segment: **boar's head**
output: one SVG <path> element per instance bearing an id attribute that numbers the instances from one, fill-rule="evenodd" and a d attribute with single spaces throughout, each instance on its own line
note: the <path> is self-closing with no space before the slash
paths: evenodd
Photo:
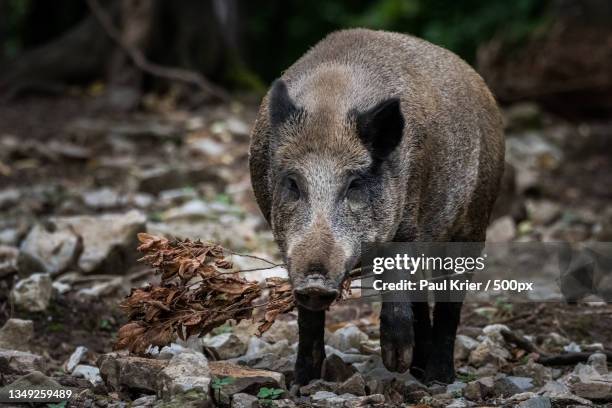
<path id="1" fill-rule="evenodd" d="M 292 98 L 283 80 L 276 80 L 268 96 L 268 109 L 270 128 L 270 179 L 271 205 L 269 217 L 273 232 L 287 264 L 296 300 L 300 306 L 313 310 L 325 310 L 338 295 L 342 281 L 359 260 L 361 242 L 378 242 L 392 240 L 401 218 L 405 191 L 398 176 L 400 159 L 398 146 L 403 138 L 404 122 L 398 98 L 389 98 L 372 102 L 369 106 L 352 107 L 326 100 L 300 104 L 300 97 Z"/>

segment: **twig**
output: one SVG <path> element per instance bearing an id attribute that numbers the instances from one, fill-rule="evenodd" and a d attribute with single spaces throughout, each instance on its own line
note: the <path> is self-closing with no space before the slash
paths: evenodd
<path id="1" fill-rule="evenodd" d="M 608 360 L 612 360 L 612 351 L 598 351 L 596 352 L 576 352 L 557 355 L 541 355 L 536 361 L 541 364 L 546 365 L 558 366 L 565 365 L 572 365 L 583 362 L 586 362 L 591 355 L 597 353 L 602 353 L 606 355 Z"/>
<path id="2" fill-rule="evenodd" d="M 525 338 L 517 335 L 514 333 L 504 329 L 500 331 L 505 341 L 516 344 L 520 348 L 530 353 L 534 353 L 543 354 L 537 349 L 538 348 Z"/>
<path id="3" fill-rule="evenodd" d="M 128 46 L 121 38 L 120 32 L 114 25 L 108 15 L 99 4 L 97 0 L 87 0 L 87 3 L 93 14 L 109 37 L 122 48 L 137 68 L 151 75 L 175 81 L 191 84 L 196 86 L 204 93 L 214 96 L 227 103 L 231 99 L 228 93 L 210 82 L 197 72 L 179 68 L 162 66 L 149 61 L 140 49 Z"/>

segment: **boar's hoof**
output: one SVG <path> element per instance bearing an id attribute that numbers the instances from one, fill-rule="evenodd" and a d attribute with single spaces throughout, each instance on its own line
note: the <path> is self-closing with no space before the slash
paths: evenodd
<path id="1" fill-rule="evenodd" d="M 389 371 L 401 373 L 406 372 L 410 367 L 412 358 L 413 346 L 406 344 L 400 344 L 389 342 L 381 342 L 381 351 L 383 364 Z"/>

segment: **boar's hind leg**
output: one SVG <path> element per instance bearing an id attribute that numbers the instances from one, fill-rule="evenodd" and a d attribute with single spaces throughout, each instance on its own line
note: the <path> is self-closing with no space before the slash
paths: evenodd
<path id="1" fill-rule="evenodd" d="M 382 359 L 383 363 L 388 370 L 396 372 L 406 372 L 410 367 L 412 356 L 414 340 L 413 319 L 411 305 L 408 301 L 404 302 L 387 302 L 383 301 L 380 316 L 380 338 Z"/>
<path id="2" fill-rule="evenodd" d="M 306 385 L 313 379 L 320 378 L 321 374 L 322 365 L 325 358 L 324 337 L 325 315 L 325 311 L 311 311 L 298 306 L 298 323 L 299 331 L 298 350 L 295 369 L 295 373 L 296 383 L 300 385 Z"/>
<path id="3" fill-rule="evenodd" d="M 414 331 L 415 343 L 410 371 L 416 378 L 423 379 L 428 360 L 431 354 L 432 342 L 432 332 L 429 303 L 425 302 L 412 302 L 412 308 L 414 316 Z"/>

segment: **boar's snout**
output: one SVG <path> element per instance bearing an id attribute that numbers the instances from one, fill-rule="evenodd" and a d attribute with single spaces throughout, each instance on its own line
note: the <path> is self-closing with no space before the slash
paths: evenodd
<path id="1" fill-rule="evenodd" d="M 331 285 L 333 285 L 325 276 L 318 274 L 309 274 L 294 289 L 294 296 L 297 303 L 301 306 L 314 311 L 325 310 L 337 297 L 340 292 Z"/>

